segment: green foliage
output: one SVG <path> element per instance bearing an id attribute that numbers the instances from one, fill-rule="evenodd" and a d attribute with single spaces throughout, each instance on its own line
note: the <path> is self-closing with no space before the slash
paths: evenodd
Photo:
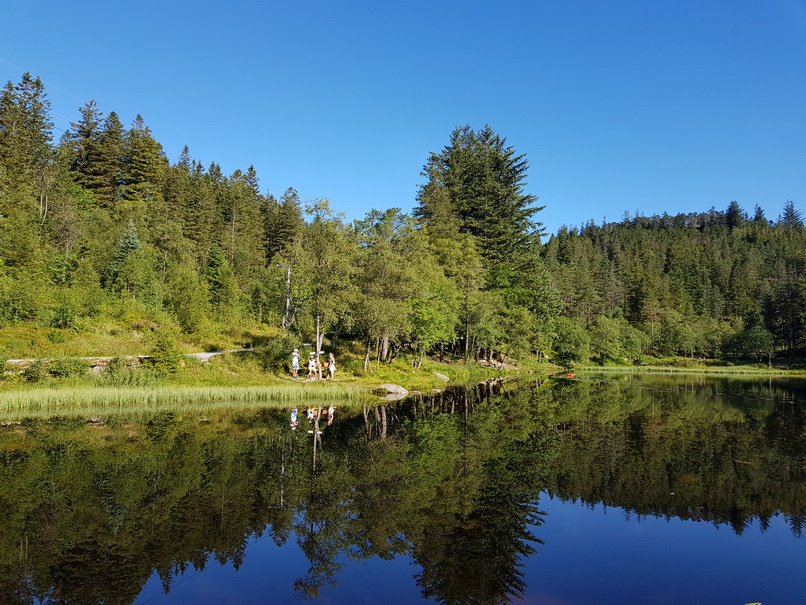
<path id="1" fill-rule="evenodd" d="M 401 352 L 413 350 L 415 366 L 430 352 L 454 358 L 542 355 L 551 348 L 562 363 L 578 363 L 592 356 L 599 363 L 635 363 L 645 355 L 700 357 L 726 354 L 758 359 L 766 345 L 743 329 L 760 324 L 774 336 L 772 353 L 791 356 L 806 351 L 806 235 L 801 211 L 789 200 L 774 225 L 757 206 L 751 220 L 736 200 L 720 210 L 669 216 L 627 216 L 620 222 L 563 229 L 541 246 L 536 197 L 525 188 L 529 162 L 491 128 L 456 127 L 444 149 L 427 156 L 414 219 L 396 209 L 374 210 L 350 226 L 322 200 L 302 200 L 291 187 L 278 199 L 261 189 L 254 166 L 225 175 L 215 162 L 205 169 L 185 148 L 173 166 L 139 114 L 127 130 L 114 110 L 106 114 L 90 100 L 58 144 L 53 145 L 49 106 L 41 80 L 25 73 L 18 84 L 8 83 L 0 93 L 0 325 L 78 331 L 131 315 L 147 322 L 178 323 L 187 341 L 204 342 L 208 337 L 259 323 L 293 329 L 306 340 L 331 336 L 361 341 L 366 370 L 372 360 L 390 362 Z"/>
<path id="2" fill-rule="evenodd" d="M 47 363 L 47 370 L 50 375 L 56 378 L 70 378 L 80 376 L 86 373 L 89 369 L 89 365 L 87 361 L 79 358 L 58 358 L 52 360 Z"/>
<path id="3" fill-rule="evenodd" d="M 292 351 L 300 346 L 299 339 L 287 334 L 284 334 L 276 337 L 263 340 L 255 346 L 255 355 L 264 369 L 285 373 L 291 369 L 291 357 Z M 301 353 L 300 369 L 308 358 Z M 301 375 L 304 376 L 304 371 L 301 369 Z"/>
<path id="4" fill-rule="evenodd" d="M 170 328 L 158 328 L 152 333 L 150 338 L 151 344 L 149 352 L 148 366 L 154 370 L 157 374 L 164 375 L 170 375 L 178 373 L 184 364 L 185 357 L 183 353 L 179 348 L 175 333 Z"/>
<path id="5" fill-rule="evenodd" d="M 767 357 L 772 354 L 774 347 L 774 335 L 759 324 L 738 333 L 726 341 L 725 346 L 725 351 L 730 355 L 743 358 L 760 360 Z"/>
<path id="6" fill-rule="evenodd" d="M 36 290 L 26 281 L 4 277 L 0 275 L 0 324 L 31 321 L 37 318 L 41 309 L 41 301 L 37 296 Z"/>
<path id="7" fill-rule="evenodd" d="M 555 360 L 559 363 L 564 365 L 583 364 L 588 361 L 590 354 L 590 337 L 586 330 L 575 321 L 569 318 L 561 317 L 555 320 L 555 336 L 553 344 L 553 349 L 555 353 Z"/>
<path id="8" fill-rule="evenodd" d="M 29 382 L 36 383 L 40 382 L 46 379 L 49 375 L 47 368 L 47 362 L 38 360 L 26 367 L 22 374 L 25 380 Z"/>

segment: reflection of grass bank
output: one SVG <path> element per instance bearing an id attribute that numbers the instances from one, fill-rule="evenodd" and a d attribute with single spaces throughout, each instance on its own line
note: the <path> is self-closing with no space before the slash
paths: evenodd
<path id="1" fill-rule="evenodd" d="M 623 373 L 640 374 L 657 373 L 692 374 L 746 375 L 780 377 L 806 377 L 806 369 L 799 368 L 787 369 L 774 367 L 770 368 L 751 365 L 723 366 L 715 365 L 688 366 L 660 365 L 642 365 L 640 366 L 576 366 L 574 371 L 588 373 Z"/>

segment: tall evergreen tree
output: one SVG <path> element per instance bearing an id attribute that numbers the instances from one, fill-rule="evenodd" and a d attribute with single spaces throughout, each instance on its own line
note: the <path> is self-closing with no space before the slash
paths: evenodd
<path id="1" fill-rule="evenodd" d="M 124 158 L 123 177 L 125 185 L 123 189 L 124 204 L 119 205 L 121 218 L 134 220 L 138 222 L 146 220 L 152 221 L 161 221 L 164 204 L 162 193 L 168 163 L 161 146 L 153 137 L 142 117 L 138 114 L 124 140 Z"/>
<path id="2" fill-rule="evenodd" d="M 19 184 L 24 181 L 30 182 L 33 175 L 45 165 L 51 153 L 52 124 L 49 117 L 50 104 L 46 97 L 42 81 L 26 72 L 19 83 L 15 86 L 9 81 L 0 94 L 0 170 L 4 176 L 0 181 L 8 185 Z"/>
<path id="3" fill-rule="evenodd" d="M 518 155 L 511 146 L 488 126 L 477 132 L 466 126 L 453 130 L 449 144 L 439 153 L 431 153 L 422 173 L 428 180 L 419 193 L 416 215 L 428 222 L 442 211 L 439 207 L 447 205 L 453 215 L 459 219 L 460 230 L 471 234 L 479 239 L 480 249 L 489 263 L 511 262 L 514 254 L 538 242 L 540 224 L 532 219 L 541 208 L 534 206 L 537 197 L 525 192 L 528 163 L 524 155 Z"/>
<path id="4" fill-rule="evenodd" d="M 103 117 L 94 100 L 90 100 L 80 108 L 81 120 L 71 123 L 71 129 L 64 134 L 61 142 L 68 164 L 69 170 L 79 184 L 93 191 L 104 185 L 102 174 L 98 167 L 100 156 L 101 121 Z"/>

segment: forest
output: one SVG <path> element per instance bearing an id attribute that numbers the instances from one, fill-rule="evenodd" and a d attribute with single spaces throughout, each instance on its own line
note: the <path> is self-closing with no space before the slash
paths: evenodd
<path id="1" fill-rule="evenodd" d="M 801 212 L 788 200 L 774 219 L 757 205 L 751 215 L 735 201 L 725 202 L 724 209 L 669 216 L 625 215 L 620 222 L 565 227 L 549 236 L 542 230 L 536 196 L 525 191 L 529 162 L 491 128 L 456 127 L 444 148 L 426 155 L 412 215 L 395 208 L 372 210 L 362 219 L 349 222 L 324 199 L 303 200 L 293 188 L 278 194 L 263 191 L 253 165 L 226 175 L 215 161 L 206 167 L 185 148 L 173 163 L 139 114 L 127 128 L 116 113 L 89 101 L 80 108 L 76 120 L 57 140 L 42 79 L 26 73 L 18 83 L 8 82 L 0 94 L 0 327 L 19 336 L 0 338 L 0 358 L 21 355 L 35 342 L 59 343 L 92 331 L 159 331 L 191 347 L 249 327 L 272 329 L 296 342 L 341 339 L 360 351 L 365 367 L 401 356 L 417 367 L 428 354 L 457 359 L 546 360 L 562 364 L 630 364 L 671 356 L 766 363 L 803 355 L 806 344 L 806 232 Z"/>

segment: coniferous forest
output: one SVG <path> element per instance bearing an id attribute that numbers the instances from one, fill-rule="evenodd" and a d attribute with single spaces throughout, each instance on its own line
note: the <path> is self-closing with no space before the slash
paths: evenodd
<path id="1" fill-rule="evenodd" d="M 396 208 L 374 210 L 350 224 L 324 199 L 302 200 L 295 190 L 265 192 L 252 165 L 225 175 L 218 164 L 202 165 L 186 147 L 173 163 L 140 115 L 127 127 L 116 113 L 86 102 L 67 131 L 56 139 L 42 80 L 26 73 L 17 84 L 8 82 L 0 95 L 0 327 L 18 336 L 1 339 L 0 358 L 24 354 L 24 346 L 39 335 L 54 342 L 96 329 L 170 330 L 188 343 L 202 343 L 249 326 L 282 328 L 305 339 L 342 339 L 356 344 L 365 360 L 390 360 L 402 354 L 416 366 L 429 354 L 458 358 L 547 359 L 557 363 L 632 363 L 665 356 L 763 362 L 803 355 L 806 344 L 806 232 L 801 214 L 792 201 L 781 200 L 780 208 L 746 210 L 733 200 L 716 209 L 673 216 L 626 215 L 620 222 L 564 228 L 549 236 L 542 232 L 536 196 L 526 191 L 528 161 L 491 128 L 456 127 L 441 150 L 425 154 L 413 215 Z"/>

